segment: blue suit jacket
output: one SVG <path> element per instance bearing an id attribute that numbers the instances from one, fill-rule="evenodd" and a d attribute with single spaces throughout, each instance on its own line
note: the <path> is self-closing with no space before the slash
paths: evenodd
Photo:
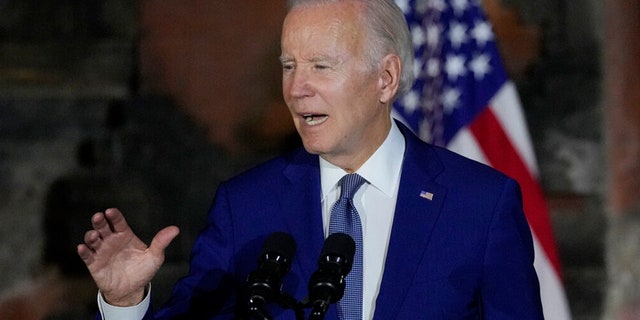
<path id="1" fill-rule="evenodd" d="M 534 257 L 531 233 L 522 210 L 520 190 L 515 181 L 488 167 L 445 150 L 422 142 L 404 126 L 399 124 L 407 142 L 394 220 L 382 282 L 377 301 L 374 319 L 543 319 L 538 281 L 533 266 Z M 283 280 L 283 291 L 300 300 L 307 296 L 308 279 L 317 268 L 317 260 L 324 241 L 321 213 L 319 158 L 301 149 L 286 156 L 280 157 L 248 171 L 220 185 L 209 216 L 209 224 L 196 241 L 193 251 L 189 274 L 178 283 L 167 306 L 155 315 L 155 319 L 233 319 L 237 295 L 248 274 L 257 267 L 256 261 L 266 237 L 277 230 L 287 232 L 295 238 L 298 249 L 290 271 Z M 292 310 L 284 310 L 275 304 L 269 308 L 275 319 L 295 319 Z M 338 319 L 333 304 L 325 319 Z M 434 194 L 431 200 L 420 196 L 422 190 Z M 146 319 L 153 318 L 149 311 Z"/>

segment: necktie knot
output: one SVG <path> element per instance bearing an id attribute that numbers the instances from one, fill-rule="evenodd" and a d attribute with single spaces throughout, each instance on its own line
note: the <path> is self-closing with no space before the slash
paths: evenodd
<path id="1" fill-rule="evenodd" d="M 340 199 L 345 199 L 352 200 L 354 195 L 360 187 L 364 184 L 365 180 L 364 178 L 357 174 L 353 173 L 354 174 L 347 174 L 341 178 L 341 190 Z"/>

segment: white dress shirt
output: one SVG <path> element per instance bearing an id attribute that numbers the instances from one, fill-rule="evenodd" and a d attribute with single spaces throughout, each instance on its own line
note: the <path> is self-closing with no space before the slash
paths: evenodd
<path id="1" fill-rule="evenodd" d="M 361 219 L 363 235 L 363 319 L 371 319 L 375 311 L 375 302 L 380 288 L 396 204 L 405 145 L 404 137 L 392 118 L 392 127 L 386 139 L 378 149 L 356 172 L 367 181 L 354 195 L 354 203 Z M 337 182 L 348 172 L 320 158 L 320 167 L 322 198 L 322 211 L 325 235 L 328 235 L 330 215 L 333 204 L 338 200 L 340 192 Z M 150 304 L 150 294 L 146 294 L 144 300 L 136 306 L 123 308 L 108 305 L 99 292 L 98 297 L 98 305 L 103 320 L 138 320 L 142 319 Z"/>
<path id="2" fill-rule="evenodd" d="M 103 320 L 142 320 L 147 310 L 150 306 L 150 284 L 142 302 L 135 306 L 127 307 L 119 307 L 108 304 L 104 299 L 100 291 L 98 294 L 98 305 L 99 311 Z"/>
<path id="3" fill-rule="evenodd" d="M 381 284 L 396 204 L 402 164 L 405 148 L 404 138 L 393 120 L 392 127 L 388 136 L 379 149 L 355 172 L 366 180 L 365 184 L 359 188 L 354 197 L 354 204 L 360 216 L 363 234 L 363 319 L 371 319 L 375 311 L 375 303 Z M 348 172 L 320 158 L 320 166 L 322 197 L 322 209 L 325 237 L 328 233 L 331 209 L 340 196 L 340 187 L 336 184 Z"/>

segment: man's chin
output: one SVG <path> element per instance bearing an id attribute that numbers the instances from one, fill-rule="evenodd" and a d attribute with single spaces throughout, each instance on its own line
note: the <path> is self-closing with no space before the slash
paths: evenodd
<path id="1" fill-rule="evenodd" d="M 304 147 L 305 149 L 308 153 L 316 155 L 320 155 L 323 153 L 318 150 L 314 148 L 307 147 L 305 144 Z"/>
<path id="2" fill-rule="evenodd" d="M 308 142 L 303 140 L 303 146 L 308 153 L 316 155 L 321 155 L 327 152 L 322 147 L 316 144 Z"/>

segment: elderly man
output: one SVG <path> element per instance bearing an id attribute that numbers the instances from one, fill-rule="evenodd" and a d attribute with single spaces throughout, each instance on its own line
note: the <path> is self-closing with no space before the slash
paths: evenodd
<path id="1" fill-rule="evenodd" d="M 305 147 L 247 171 L 219 186 L 206 228 L 195 243 L 189 274 L 177 284 L 168 305 L 153 316 L 149 307 L 150 283 L 163 261 L 163 252 L 179 231 L 174 225 L 160 231 L 148 247 L 134 235 L 120 212 L 114 208 L 93 215 L 91 229 L 78 249 L 98 286 L 101 315 L 104 319 L 223 319 L 248 317 L 242 291 L 266 237 L 279 230 L 294 237 L 298 249 L 289 271 L 282 280 L 282 291 L 297 301 L 309 295 L 309 280 L 318 268 L 318 257 L 326 237 L 336 232 L 347 233 L 356 241 L 353 268 L 346 278 L 344 297 L 321 312 L 321 317 L 335 319 L 542 319 L 538 282 L 533 266 L 533 244 L 523 212 L 518 183 L 490 168 L 424 142 L 390 117 L 393 100 L 412 85 L 412 46 L 404 16 L 392 0 L 291 1 L 282 32 L 283 95 Z M 303 316 L 276 302 L 264 305 L 264 318 L 295 319 Z"/>

